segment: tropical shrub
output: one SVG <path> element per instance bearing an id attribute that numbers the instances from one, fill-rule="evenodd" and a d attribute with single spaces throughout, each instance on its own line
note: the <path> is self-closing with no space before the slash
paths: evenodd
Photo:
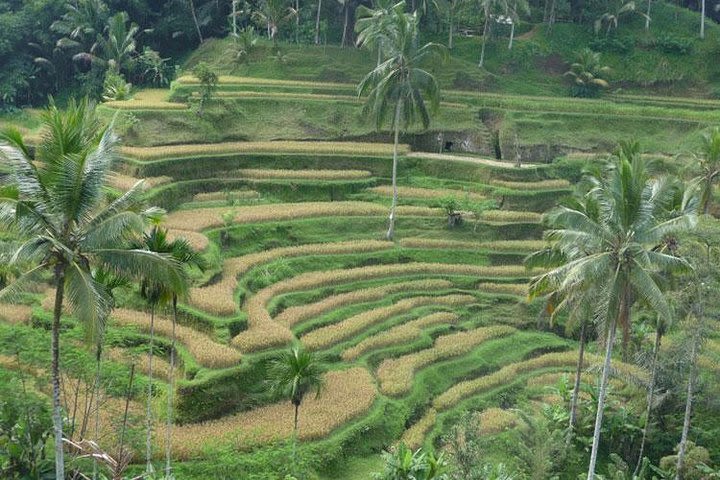
<path id="1" fill-rule="evenodd" d="M 603 89 L 607 89 L 609 85 L 607 78 L 610 72 L 610 68 L 601 64 L 601 58 L 600 54 L 587 48 L 577 53 L 575 62 L 571 64 L 570 70 L 564 74 L 572 80 L 571 94 L 573 97 L 590 98 L 598 97 Z"/>

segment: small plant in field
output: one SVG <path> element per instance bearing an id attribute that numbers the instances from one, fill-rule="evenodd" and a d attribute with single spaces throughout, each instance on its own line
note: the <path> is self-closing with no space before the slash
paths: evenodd
<path id="1" fill-rule="evenodd" d="M 598 97 L 603 90 L 609 88 L 609 84 L 607 77 L 610 72 L 610 68 L 601 64 L 601 58 L 600 54 L 589 49 L 585 48 L 578 53 L 575 60 L 570 69 L 565 75 L 572 80 L 571 94 L 573 97 L 590 98 Z"/>
<path id="2" fill-rule="evenodd" d="M 460 211 L 461 207 L 460 201 L 454 197 L 448 196 L 441 199 L 440 204 L 441 208 L 444 210 L 448 218 L 448 227 L 451 228 L 458 226 L 462 223 L 462 215 Z"/>
<path id="3" fill-rule="evenodd" d="M 403 443 L 383 454 L 385 461 L 385 466 L 384 471 L 373 475 L 374 480 L 445 480 L 449 479 L 448 475 L 449 467 L 442 454 L 437 457 L 431 452 L 426 453 L 419 449 L 414 452 Z"/>
<path id="4" fill-rule="evenodd" d="M 251 55 L 255 49 L 259 37 L 254 27 L 250 25 L 240 31 L 240 32 L 237 36 L 233 38 L 231 46 L 226 50 L 225 55 L 233 62 L 239 65 L 249 63 Z"/>
<path id="5" fill-rule="evenodd" d="M 197 107 L 197 115 L 202 116 L 205 106 L 213 97 L 217 88 L 219 77 L 205 62 L 200 62 L 192 70 L 194 76 L 199 80 L 200 84 L 199 100 Z"/>
<path id="6" fill-rule="evenodd" d="M 113 69 L 108 69 L 106 73 L 103 85 L 103 90 L 102 97 L 103 101 L 120 101 L 129 99 L 132 88 L 132 84 L 126 81 L 124 76 L 121 73 L 117 72 Z"/>

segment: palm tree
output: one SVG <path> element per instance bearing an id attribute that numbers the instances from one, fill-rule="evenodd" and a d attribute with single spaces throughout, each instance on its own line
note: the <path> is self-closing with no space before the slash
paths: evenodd
<path id="1" fill-rule="evenodd" d="M 395 214 L 397 203 L 397 169 L 399 136 L 400 132 L 419 120 L 426 129 L 430 122 L 430 113 L 439 107 L 439 87 L 434 77 L 419 66 L 426 58 L 439 54 L 444 57 L 447 53 L 443 46 L 435 43 L 429 43 L 419 48 L 417 47 L 418 19 L 415 14 L 393 14 L 392 23 L 384 33 L 378 35 L 382 40 L 386 51 L 387 59 L 364 77 L 358 87 L 358 94 L 368 96 L 362 113 L 372 116 L 378 129 L 385 123 L 391 111 L 392 113 L 391 127 L 394 131 L 394 141 L 392 175 L 393 196 L 389 219 L 389 226 L 386 236 L 389 240 L 393 238 L 395 223 Z M 368 43 L 376 41 L 372 38 L 367 38 Z"/>
<path id="2" fill-rule="evenodd" d="M 268 368 L 268 380 L 270 391 L 282 395 L 290 400 L 294 408 L 293 440 L 296 446 L 298 437 L 298 429 L 299 409 L 306 395 L 314 391 L 317 398 L 324 387 L 323 368 L 314 354 L 295 344 L 287 351 L 280 353 L 276 358 L 272 360 Z"/>
<path id="3" fill-rule="evenodd" d="M 662 339 L 669 326 L 667 321 L 659 316 L 655 316 L 655 338 L 652 352 L 651 367 L 651 375 L 650 382 L 648 386 L 647 405 L 645 415 L 645 424 L 643 430 L 637 464 L 634 471 L 634 475 L 637 475 L 640 470 L 642 465 L 645 446 L 650 427 L 652 410 L 655 402 L 655 389 L 657 377 L 658 357 Z"/>
<path id="4" fill-rule="evenodd" d="M 260 5 L 261 9 L 254 12 L 253 17 L 256 22 L 267 27 L 268 35 L 273 41 L 274 50 L 278 49 L 277 36 L 282 25 L 293 19 L 297 15 L 297 11 L 291 7 L 287 5 L 287 0 L 263 0 Z"/>
<path id="5" fill-rule="evenodd" d="M 593 294 L 591 289 L 580 294 L 562 299 L 557 292 L 553 292 L 548 295 L 545 309 L 553 322 L 559 312 L 567 310 L 568 314 L 566 329 L 574 328 L 579 324 L 580 331 L 579 336 L 578 359 L 576 366 L 573 388 L 571 395 L 569 411 L 569 434 L 567 439 L 570 443 L 577 421 L 577 407 L 579 399 L 581 383 L 581 377 L 583 372 L 585 348 L 587 340 L 588 324 L 593 315 Z M 563 254 L 551 246 L 532 254 L 525 258 L 524 263 L 528 268 L 540 267 L 545 268 L 556 268 L 567 261 Z M 579 209 L 587 215 L 592 216 L 595 210 L 592 202 L 582 202 L 572 199 L 574 207 Z M 535 296 L 537 292 L 532 292 L 531 297 Z"/>
<path id="6" fill-rule="evenodd" d="M 346 42 L 349 17 L 350 4 L 352 0 L 337 0 L 340 5 L 342 6 L 343 10 L 343 17 L 344 17 L 342 38 L 341 39 L 341 47 L 345 47 Z"/>
<path id="7" fill-rule="evenodd" d="M 393 15 L 401 15 L 405 9 L 405 4 L 404 0 L 393 4 L 391 0 L 377 0 L 374 4 L 374 8 L 370 8 L 361 4 L 356 11 L 356 17 L 355 30 L 358 34 L 356 44 L 371 49 L 377 49 L 377 62 L 376 66 L 379 66 L 383 59 L 383 46 L 388 37 L 395 33 L 391 30 L 394 28 Z"/>
<path id="8" fill-rule="evenodd" d="M 601 64 L 601 58 L 600 54 L 586 48 L 577 53 L 575 62 L 571 66 L 570 70 L 564 74 L 573 81 L 573 85 L 571 95 L 577 97 L 597 97 L 601 90 L 609 87 L 607 77 L 610 72 L 610 68 Z"/>
<path id="9" fill-rule="evenodd" d="M 701 189 L 701 193 L 700 206 L 703 213 L 708 214 L 713 200 L 714 185 L 720 173 L 720 127 L 714 127 L 711 131 L 703 135 L 703 142 L 700 156 L 697 160 L 701 173 L 697 180 Z"/>
<path id="10" fill-rule="evenodd" d="M 17 186 L 17 198 L 0 198 L 0 226 L 16 228 L 27 240 L 16 250 L 15 258 L 37 264 L 0 292 L 0 298 L 13 296 L 29 284 L 40 279 L 43 272 L 52 271 L 55 291 L 51 337 L 51 370 L 56 479 L 64 480 L 63 424 L 60 397 L 60 319 L 66 299 L 77 318 L 84 324 L 89 337 L 96 338 L 108 313 L 111 303 L 104 289 L 93 277 L 90 270 L 93 266 L 134 278 L 143 275 L 166 279 L 169 284 L 182 285 L 182 278 L 171 260 L 155 253 L 131 248 L 129 242 L 143 230 L 143 217 L 136 207 L 142 187 L 141 181 L 127 192 L 109 203 L 105 199 L 105 186 L 115 155 L 117 139 L 110 128 L 101 129 L 92 106 L 85 100 L 79 102 L 71 101 L 66 112 L 61 112 L 52 102 L 41 118 L 46 131 L 33 159 L 19 132 L 10 132 L 0 146 L 0 157 L 12 167 L 11 181 Z"/>
<path id="11" fill-rule="evenodd" d="M 494 16 L 494 12 L 499 11 L 507 11 L 509 6 L 508 1 L 506 0 L 479 0 L 479 7 L 482 9 L 484 18 L 484 24 L 482 38 L 481 54 L 478 66 L 482 68 L 484 64 L 486 42 L 490 32 L 490 23 Z"/>
<path id="12" fill-rule="evenodd" d="M 509 8 L 506 10 L 505 17 L 510 22 L 511 28 L 510 37 L 508 45 L 508 49 L 511 50 L 513 45 L 515 27 L 520 19 L 520 14 L 530 14 L 530 7 L 527 0 L 514 0 L 511 7 L 509 4 L 505 5 Z"/>
<path id="13" fill-rule="evenodd" d="M 171 303 L 173 311 L 173 320 L 170 359 L 170 376 L 169 380 L 166 433 L 167 437 L 166 446 L 166 478 L 170 476 L 170 438 L 172 418 L 175 354 L 176 345 L 175 328 L 177 317 L 177 307 L 178 297 L 183 296 L 187 293 L 187 284 L 177 285 L 170 284 L 160 279 L 148 277 L 142 279 L 140 286 L 140 293 L 150 306 L 150 332 L 148 350 L 148 386 L 146 404 L 146 464 L 148 473 L 153 472 L 152 461 L 152 393 L 154 342 L 154 321 L 156 309 L 161 303 Z M 156 224 L 147 232 L 143 235 L 143 239 L 139 246 L 149 251 L 168 256 L 182 269 L 193 266 L 204 268 L 205 264 L 201 257 L 194 251 L 185 239 L 168 240 L 167 230 L 161 228 Z"/>
<path id="14" fill-rule="evenodd" d="M 129 17 L 126 12 L 120 12 L 109 18 L 105 31 L 105 35 L 99 39 L 99 45 L 103 58 L 110 68 L 118 72 L 121 70 L 126 70 L 130 68 L 130 63 L 136 52 L 137 43 L 135 38 L 139 31 L 139 27 L 135 23 L 131 23 L 128 27 Z"/>
<path id="15" fill-rule="evenodd" d="M 602 372 L 588 476 L 588 480 L 594 479 L 609 374 L 617 327 L 629 334 L 631 308 L 635 301 L 642 301 L 656 311 L 661 318 L 672 319 L 671 309 L 655 278 L 655 274 L 689 269 L 689 264 L 665 247 L 665 240 L 678 232 L 692 228 L 696 222 L 696 198 L 689 194 L 685 197 L 680 211 L 668 220 L 665 209 L 675 193 L 666 179 L 652 179 L 636 145 L 623 145 L 609 165 L 604 175 L 597 174 L 587 177 L 591 187 L 584 197 L 597 207 L 590 216 L 585 209 L 568 206 L 559 207 L 547 216 L 552 228 L 545 233 L 566 260 L 565 264 L 532 279 L 530 289 L 532 294 L 554 292 L 564 298 L 582 298 L 585 292 L 592 291 L 602 314 L 599 318 L 605 329 L 606 352 Z"/>
<path id="16" fill-rule="evenodd" d="M 67 2 L 65 6 L 67 11 L 61 18 L 52 23 L 49 29 L 62 35 L 57 44 L 59 48 L 88 52 L 93 51 L 98 37 L 102 34 L 109 16 L 109 9 L 102 0 L 79 0 L 75 2 Z"/>

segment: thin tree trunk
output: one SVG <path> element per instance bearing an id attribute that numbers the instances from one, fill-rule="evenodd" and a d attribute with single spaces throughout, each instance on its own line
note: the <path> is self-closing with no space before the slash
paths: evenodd
<path id="1" fill-rule="evenodd" d="M 605 359 L 604 361 L 600 386 L 595 424 L 594 429 L 593 440 L 589 467 L 588 472 L 587 480 L 595 480 L 595 471 L 599 446 L 601 429 L 605 405 L 607 391 L 608 379 L 611 366 L 611 361 L 614 341 L 615 341 L 617 319 L 613 319 L 609 329 L 609 334 L 607 340 Z M 621 308 L 626 308 L 622 304 Z"/>
<path id="2" fill-rule="evenodd" d="M 379 40 L 378 44 L 377 61 L 376 66 L 379 66 L 382 62 L 382 51 L 383 49 L 382 40 Z"/>
<path id="3" fill-rule="evenodd" d="M 454 12 L 454 1 L 452 1 L 449 7 L 448 13 L 449 17 L 449 24 L 448 45 L 448 49 L 452 50 L 453 46 L 453 42 Z"/>
<path id="4" fill-rule="evenodd" d="M 700 34 L 700 38 L 703 39 L 705 38 L 705 18 L 706 0 L 701 0 L 701 15 Z"/>
<path id="5" fill-rule="evenodd" d="M 147 473 L 153 473 L 154 469 L 152 463 L 152 395 L 153 371 L 154 330 L 154 317 L 155 307 L 154 303 L 151 307 L 150 336 L 148 350 L 148 380 L 146 404 L 146 469 Z"/>
<path id="6" fill-rule="evenodd" d="M 652 363 L 652 369 L 647 401 L 646 416 L 646 423 L 643 429 L 638 459 L 633 475 L 637 476 L 641 466 L 647 437 L 649 431 L 652 408 L 654 401 L 655 387 L 657 372 L 657 360 L 661 342 L 662 330 L 658 324 L 656 332 Z"/>
<path id="7" fill-rule="evenodd" d="M 584 361 L 584 354 L 586 339 L 586 322 L 584 319 L 581 326 L 579 350 L 574 382 L 574 387 L 572 393 L 570 408 L 569 428 L 571 433 L 574 431 L 577 420 L 577 407 L 580 391 L 581 378 Z"/>
<path id="8" fill-rule="evenodd" d="M 55 279 L 56 289 L 51 337 L 51 368 L 53 399 L 53 425 L 55 445 L 55 472 L 56 480 L 64 480 L 63 422 L 62 417 L 60 397 L 60 348 L 59 344 L 60 336 L 60 321 L 64 296 L 65 268 L 63 264 L 58 264 L 55 269 Z"/>
<path id="9" fill-rule="evenodd" d="M 237 0 L 231 0 L 232 2 L 232 10 L 233 24 L 232 22 L 233 28 L 233 36 L 237 38 Z"/>
<path id="10" fill-rule="evenodd" d="M 649 30 L 650 22 L 650 17 L 652 0 L 648 0 L 645 22 L 645 30 L 647 31 Z"/>
<path id="11" fill-rule="evenodd" d="M 687 390 L 687 394 L 683 426 L 680 444 L 678 450 L 678 458 L 676 468 L 676 473 L 675 480 L 682 480 L 686 450 L 692 412 L 693 394 L 695 387 L 696 374 L 695 370 L 698 345 L 700 339 L 696 333 L 691 346 L 691 356 Z"/>
<path id="12" fill-rule="evenodd" d="M 319 39 L 320 21 L 322 2 L 322 0 L 318 0 L 318 4 L 316 17 L 315 32 L 315 37 L 314 42 L 317 46 L 319 43 Z"/>
<path id="13" fill-rule="evenodd" d="M 341 43 L 341 47 L 345 47 L 347 33 L 347 29 L 349 13 L 349 6 L 348 1 L 350 0 L 345 0 L 345 4 L 344 5 L 345 9 L 344 16 L 344 20 L 343 33 Z"/>
<path id="14" fill-rule="evenodd" d="M 299 44 L 299 22 L 300 18 L 299 9 L 300 8 L 299 4 L 299 0 L 295 0 L 295 11 L 296 9 L 295 16 L 295 38 L 296 44 Z"/>
<path id="15" fill-rule="evenodd" d="M 387 240 L 392 240 L 394 236 L 396 212 L 396 209 L 398 200 L 397 177 L 398 150 L 401 112 L 401 104 L 399 100 L 395 108 L 394 124 L 394 142 L 393 155 L 392 178 L 392 182 L 393 194 L 391 208 L 389 218 L 389 226 L 386 235 Z"/>
<path id="16" fill-rule="evenodd" d="M 486 40 L 488 31 L 489 23 L 489 13 L 490 12 L 486 11 L 486 15 L 484 27 L 483 32 L 483 38 L 482 43 L 481 54 L 478 66 L 483 67 L 485 52 Z"/>
<path id="17" fill-rule="evenodd" d="M 511 25 L 510 40 L 509 38 L 508 50 L 511 50 L 513 45 L 514 33 L 515 27 L 515 23 L 513 20 L 513 23 Z"/>
<path id="18" fill-rule="evenodd" d="M 102 341 L 101 339 L 97 346 L 96 355 L 96 366 L 95 383 L 94 387 L 95 391 L 95 398 L 94 439 L 96 443 L 99 443 L 100 406 L 101 408 L 100 395 L 100 380 L 101 370 L 102 348 Z M 98 476 L 98 465 L 97 458 L 93 457 L 93 480 L 97 480 Z"/>
<path id="19" fill-rule="evenodd" d="M 118 458 L 123 458 L 124 454 L 124 443 L 125 433 L 127 428 L 129 405 L 132 395 L 132 388 L 134 377 L 135 367 L 135 363 L 132 363 L 131 366 L 125 405 L 122 425 L 120 434 Z"/>
<path id="20" fill-rule="evenodd" d="M 197 17 L 195 8 L 193 0 L 188 0 L 193 20 L 199 40 L 200 43 L 202 43 L 203 39 L 199 24 Z"/>
<path id="21" fill-rule="evenodd" d="M 172 330 L 170 356 L 169 379 L 167 411 L 166 436 L 165 449 L 165 475 L 166 479 L 171 479 L 171 449 L 174 402 L 174 393 L 175 383 L 174 378 L 175 360 L 176 338 L 177 310 L 177 296 L 173 294 L 173 309 Z"/>

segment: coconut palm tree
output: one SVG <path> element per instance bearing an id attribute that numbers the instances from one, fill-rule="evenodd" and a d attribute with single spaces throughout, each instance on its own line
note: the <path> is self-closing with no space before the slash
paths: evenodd
<path id="1" fill-rule="evenodd" d="M 142 232 L 144 219 L 137 206 L 142 186 L 141 182 L 116 199 L 108 202 L 105 197 L 105 187 L 115 155 L 117 139 L 110 128 L 101 128 L 92 106 L 85 100 L 79 102 L 71 101 L 66 112 L 60 111 L 52 102 L 42 117 L 45 133 L 33 159 L 19 132 L 6 134 L 0 146 L 0 158 L 11 166 L 11 180 L 17 187 L 16 198 L 0 198 L 0 226 L 16 228 L 26 240 L 16 251 L 15 259 L 34 262 L 36 266 L 29 270 L 0 292 L 0 298 L 12 297 L 48 271 L 52 271 L 55 295 L 51 333 L 51 370 L 56 479 L 64 480 L 63 424 L 60 397 L 60 320 L 66 301 L 76 316 L 85 326 L 88 337 L 97 338 L 107 316 L 111 303 L 105 290 L 93 277 L 90 268 L 99 267 L 133 279 L 142 275 L 162 279 L 171 285 L 183 285 L 182 276 L 171 259 L 155 253 L 131 248 L 130 241 Z"/>
<path id="2" fill-rule="evenodd" d="M 632 304 L 636 301 L 642 301 L 656 311 L 661 318 L 672 319 L 671 309 L 656 280 L 655 274 L 690 269 L 689 264 L 675 254 L 673 250 L 664 248 L 667 238 L 682 231 L 693 228 L 696 222 L 696 197 L 687 192 L 679 212 L 671 218 L 667 219 L 666 206 L 673 200 L 676 190 L 668 187 L 671 182 L 651 177 L 636 145 L 625 144 L 608 165 L 605 173 L 589 175 L 590 190 L 583 196 L 597 206 L 596 214 L 590 215 L 583 209 L 570 206 L 559 207 L 547 216 L 552 228 L 545 233 L 566 260 L 563 265 L 532 279 L 530 289 L 532 294 L 554 292 L 564 298 L 579 298 L 587 292 L 592 291 L 601 310 L 600 320 L 605 333 L 606 350 L 602 371 L 588 476 L 588 480 L 594 479 L 613 348 L 618 327 L 629 334 Z"/>
<path id="3" fill-rule="evenodd" d="M 130 68 L 133 57 L 136 53 L 137 44 L 136 37 L 139 32 L 139 27 L 134 22 L 128 25 L 129 17 L 126 12 L 119 12 L 112 16 L 108 21 L 105 31 L 105 35 L 99 38 L 99 45 L 103 59 L 107 62 L 108 67 L 117 71 L 123 70 L 127 71 Z"/>
<path id="4" fill-rule="evenodd" d="M 388 37 L 395 33 L 391 30 L 394 28 L 393 15 L 401 15 L 405 9 L 405 4 L 404 0 L 393 4 L 391 0 L 377 0 L 374 4 L 374 9 L 360 4 L 356 11 L 356 17 L 355 30 L 358 34 L 356 41 L 356 45 L 366 47 L 370 49 L 377 49 L 377 62 L 376 66 L 379 66 L 383 59 L 383 46 Z"/>
<path id="5" fill-rule="evenodd" d="M 358 95 L 368 95 L 363 110 L 364 114 L 372 117 L 378 129 L 385 123 L 392 112 L 391 127 L 394 132 L 394 141 L 392 175 L 393 195 L 389 218 L 389 225 L 386 237 L 391 240 L 394 234 L 397 200 L 397 174 L 399 132 L 420 121 L 425 129 L 430 124 L 430 113 L 439 107 L 439 87 L 433 75 L 421 68 L 422 62 L 437 55 L 443 58 L 448 54 L 441 44 L 429 43 L 417 48 L 418 20 L 416 14 L 393 14 L 386 30 L 382 34 L 378 33 L 377 38 L 368 36 L 365 41 L 372 42 L 382 39 L 387 59 L 365 76 L 358 86 Z"/>
<path id="6" fill-rule="evenodd" d="M 700 206 L 703 213 L 708 214 L 713 200 L 714 185 L 720 174 L 720 127 L 714 127 L 711 131 L 703 135 L 703 141 L 700 154 L 697 159 L 701 172 L 697 180 L 701 189 L 701 193 Z"/>
<path id="7" fill-rule="evenodd" d="M 175 329 L 177 318 L 177 306 L 178 298 L 184 296 L 187 292 L 187 284 L 177 285 L 170 284 L 159 279 L 149 277 L 141 279 L 140 292 L 150 307 L 150 330 L 148 350 L 148 384 L 146 410 L 146 463 L 148 473 L 152 472 L 152 393 L 154 342 L 154 320 L 157 307 L 163 303 L 170 303 L 173 311 L 170 359 L 170 373 L 168 395 L 166 432 L 166 478 L 170 476 L 170 438 L 172 419 L 175 355 L 176 344 Z M 196 253 L 185 239 L 169 240 L 167 231 L 156 224 L 143 235 L 142 241 L 138 246 L 152 252 L 168 256 L 182 269 L 193 267 L 205 268 L 205 261 Z"/>
<path id="8" fill-rule="evenodd" d="M 663 335 L 667 332 L 669 326 L 667 321 L 659 316 L 655 316 L 655 338 L 652 352 L 651 367 L 651 373 L 650 382 L 648 386 L 647 403 L 645 415 L 645 424 L 643 430 L 637 463 L 633 475 L 637 475 L 641 468 L 643 462 L 643 458 L 646 442 L 650 427 L 652 410 L 655 402 L 655 390 L 657 377 L 658 357 Z"/>
<path id="9" fill-rule="evenodd" d="M 288 5 L 287 0 L 263 0 L 260 4 L 260 10 L 253 12 L 253 19 L 260 25 L 265 25 L 268 32 L 268 36 L 272 39 L 274 49 L 278 50 L 277 35 L 281 27 L 292 19 L 297 15 L 297 11 Z"/>
<path id="10" fill-rule="evenodd" d="M 272 360 L 268 368 L 268 375 L 267 379 L 270 391 L 281 395 L 290 400 L 294 408 L 293 440 L 294 444 L 293 456 L 294 456 L 298 437 L 298 431 L 299 409 L 306 395 L 312 392 L 319 396 L 324 386 L 323 369 L 317 357 L 311 352 L 298 345 L 294 345 L 287 351 L 280 353 L 276 358 Z"/>
<path id="11" fill-rule="evenodd" d="M 601 59 L 600 54 L 586 48 L 577 53 L 575 62 L 571 64 L 570 70 L 564 74 L 572 80 L 573 84 L 571 92 L 572 96 L 579 97 L 596 97 L 604 89 L 608 88 L 609 84 L 607 78 L 610 72 L 610 68 L 601 64 Z"/>
<path id="12" fill-rule="evenodd" d="M 483 12 L 484 24 L 482 38 L 481 54 L 478 65 L 481 69 L 484 64 L 485 52 L 487 37 L 490 35 L 491 21 L 494 21 L 497 12 L 508 11 L 510 6 L 507 0 L 479 0 L 479 7 Z"/>

